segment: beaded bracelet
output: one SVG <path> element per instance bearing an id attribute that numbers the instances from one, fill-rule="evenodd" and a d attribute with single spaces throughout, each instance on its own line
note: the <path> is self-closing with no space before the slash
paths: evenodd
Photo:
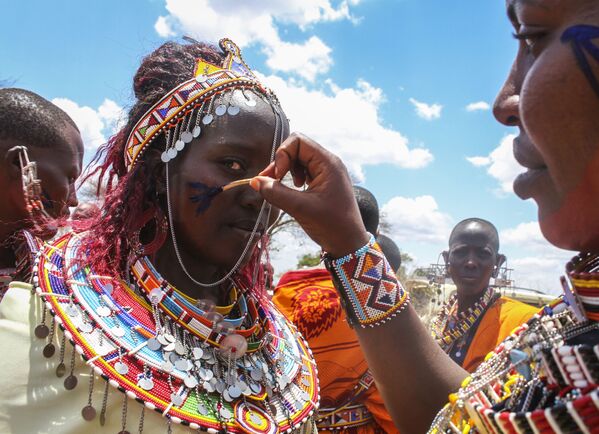
<path id="1" fill-rule="evenodd" d="M 381 325 L 401 312 L 409 303 L 409 296 L 400 283 L 378 244 L 376 242 L 374 236 L 370 235 L 370 239 L 368 243 L 356 251 L 338 259 L 332 259 L 327 253 L 323 256 L 326 267 L 331 274 L 335 285 L 341 296 L 341 303 L 346 311 L 349 325 L 358 325 L 363 328 Z"/>

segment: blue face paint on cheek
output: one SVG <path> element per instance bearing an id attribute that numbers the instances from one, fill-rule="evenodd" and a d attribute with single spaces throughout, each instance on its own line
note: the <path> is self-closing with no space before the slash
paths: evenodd
<path id="1" fill-rule="evenodd" d="M 568 28 L 563 33 L 561 37 L 562 43 L 570 43 L 578 64 L 591 86 L 599 98 L 599 81 L 591 66 L 593 60 L 599 67 L 599 48 L 592 41 L 599 38 L 599 27 L 588 25 L 577 25 Z"/>
<path id="2" fill-rule="evenodd" d="M 191 182 L 187 184 L 190 188 L 196 192 L 196 194 L 189 196 L 189 200 L 196 205 L 196 216 L 203 212 L 207 210 L 211 203 L 214 197 L 218 194 L 223 191 L 222 186 L 218 187 L 210 186 L 200 182 Z"/>

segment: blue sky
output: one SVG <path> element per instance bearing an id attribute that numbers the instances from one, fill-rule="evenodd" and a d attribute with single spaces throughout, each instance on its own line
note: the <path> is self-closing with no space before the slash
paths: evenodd
<path id="1" fill-rule="evenodd" d="M 344 158 L 353 176 L 378 197 L 393 239 L 421 265 L 436 261 L 454 223 L 472 215 L 492 220 L 500 231 L 503 249 L 520 285 L 558 292 L 557 278 L 569 253 L 552 248 L 542 239 L 537 226 L 536 208 L 532 202 L 522 202 L 511 192 L 510 183 L 519 170 L 511 155 L 509 135 L 515 131 L 496 123 L 489 108 L 508 70 L 516 49 L 502 0 L 385 0 L 153 0 L 86 2 L 67 0 L 51 2 L 38 0 L 9 3 L 3 7 L 3 24 L 0 28 L 0 79 L 36 92 L 60 105 L 71 114 L 83 130 L 88 155 L 115 130 L 121 111 L 132 102 L 131 79 L 142 57 L 161 43 L 185 34 L 212 41 L 229 35 L 242 46 L 245 59 L 279 95 L 294 128 L 308 134 Z M 316 249 L 291 237 L 278 241 L 286 245 L 285 254 L 274 254 L 279 271 L 294 265 L 298 253 Z"/>

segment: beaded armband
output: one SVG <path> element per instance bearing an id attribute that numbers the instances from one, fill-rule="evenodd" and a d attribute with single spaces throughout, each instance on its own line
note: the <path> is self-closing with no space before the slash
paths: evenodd
<path id="1" fill-rule="evenodd" d="M 325 265 L 333 277 L 333 281 L 341 296 L 342 304 L 346 312 L 350 326 L 358 325 L 363 328 L 377 326 L 382 324 L 398 314 L 409 304 L 408 293 L 404 290 L 372 234 L 369 242 L 358 250 L 341 258 L 333 259 L 326 254 L 324 256 Z"/>

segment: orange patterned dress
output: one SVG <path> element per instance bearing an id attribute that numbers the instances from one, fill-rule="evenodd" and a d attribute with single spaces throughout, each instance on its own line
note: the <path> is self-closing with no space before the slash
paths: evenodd
<path id="1" fill-rule="evenodd" d="M 399 433 L 384 406 L 383 401 L 368 371 L 368 367 L 358 341 L 357 334 L 348 326 L 340 303 L 340 299 L 327 270 L 321 268 L 288 272 L 282 276 L 274 292 L 273 301 L 277 306 L 297 327 L 309 344 L 317 363 L 321 392 L 321 402 L 318 426 L 320 432 L 336 431 L 342 433 L 366 434 L 371 433 Z"/>

